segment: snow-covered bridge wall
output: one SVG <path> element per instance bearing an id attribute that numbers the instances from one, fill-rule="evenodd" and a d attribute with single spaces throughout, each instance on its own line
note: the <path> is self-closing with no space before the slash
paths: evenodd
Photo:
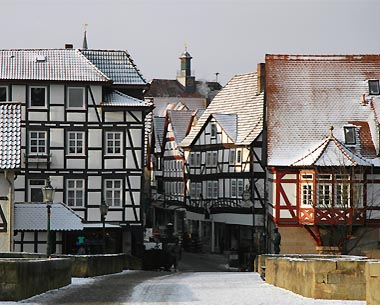
<path id="1" fill-rule="evenodd" d="M 265 265 L 265 280 L 270 284 L 289 290 L 306 297 L 318 299 L 357 300 L 366 300 L 366 275 L 365 273 L 367 260 L 365 258 L 353 257 L 345 257 L 343 256 L 334 258 L 330 257 L 323 258 L 321 257 L 289 257 L 280 256 L 276 257 L 267 257 Z"/>

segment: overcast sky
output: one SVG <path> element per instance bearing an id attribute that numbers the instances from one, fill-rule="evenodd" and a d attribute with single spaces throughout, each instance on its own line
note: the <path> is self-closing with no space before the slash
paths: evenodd
<path id="1" fill-rule="evenodd" d="M 189 52 L 193 56 L 192 67 L 197 79 L 215 80 L 215 72 L 219 73 L 219 80 L 224 85 L 233 75 L 251 72 L 256 69 L 257 63 L 264 61 L 265 53 L 298 54 L 355 54 L 380 53 L 380 0 L 374 0 L 224 0 L 0 0 L 1 15 L 0 22 L 1 48 L 63 48 L 65 43 L 73 43 L 75 48 L 82 48 L 84 24 L 88 24 L 88 40 L 89 48 L 100 49 L 127 49 L 147 80 L 154 78 L 175 79 L 179 66 L 178 58 L 187 42 Z"/>

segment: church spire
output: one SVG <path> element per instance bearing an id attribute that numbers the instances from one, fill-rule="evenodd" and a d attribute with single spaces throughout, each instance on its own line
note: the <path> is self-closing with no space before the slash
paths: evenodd
<path id="1" fill-rule="evenodd" d="M 82 48 L 84 49 L 88 49 L 87 36 L 87 28 L 88 24 L 87 23 L 84 25 L 85 27 L 84 33 L 83 44 Z"/>

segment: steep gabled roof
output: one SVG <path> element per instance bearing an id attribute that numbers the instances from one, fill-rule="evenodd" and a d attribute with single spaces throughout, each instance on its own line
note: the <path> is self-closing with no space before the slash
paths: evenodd
<path id="1" fill-rule="evenodd" d="M 369 103 L 367 96 L 363 100 L 363 94 L 369 94 L 368 79 L 380 79 L 380 55 L 266 55 L 266 86 L 268 157 L 268 166 L 288 166 L 303 158 L 311 150 L 318 146 L 325 137 L 326 131 L 329 126 L 334 126 L 334 136 L 340 143 L 344 143 L 344 126 L 353 124 L 359 128 L 360 147 L 347 147 L 351 149 L 355 148 L 356 154 L 370 158 L 376 158 L 376 149 L 379 153 L 375 106 L 380 98 L 372 96 Z"/>
<path id="2" fill-rule="evenodd" d="M 228 83 L 216 96 L 204 112 L 197 123 L 186 138 L 182 141 L 181 146 L 186 147 L 190 146 L 194 142 L 211 115 L 221 115 L 231 114 L 237 116 L 237 132 L 235 145 L 250 145 L 262 131 L 263 127 L 263 119 L 264 97 L 263 93 L 257 94 L 257 72 L 253 73 L 238 75 L 234 76 Z"/>
<path id="3" fill-rule="evenodd" d="M 316 147 L 300 159 L 290 165 L 293 166 L 300 167 L 309 166 L 331 167 L 352 166 L 371 166 L 371 162 L 365 159 L 357 154 L 353 153 L 350 149 L 343 144 L 338 141 L 332 134 L 324 140 Z"/>
<path id="4" fill-rule="evenodd" d="M 236 142 L 237 138 L 238 118 L 239 117 L 235 114 L 212 114 L 212 115 L 220 125 L 226 134 L 230 137 L 232 141 Z"/>
<path id="5" fill-rule="evenodd" d="M 110 78 L 105 75 L 77 50 L 71 49 L 11 49 L 9 50 L 0 50 L 0 80 L 10 80 L 63 81 L 98 82 L 111 82 Z"/>
<path id="6" fill-rule="evenodd" d="M 194 113 L 194 111 L 190 110 L 168 110 L 167 114 L 172 126 L 176 143 L 177 143 L 178 146 L 179 144 L 185 137 L 189 129 L 189 127 L 192 121 Z"/>
<path id="7" fill-rule="evenodd" d="M 79 51 L 100 70 L 108 77 L 113 80 L 113 84 L 118 85 L 145 85 L 148 84 L 137 67 L 134 63 L 131 57 L 127 51 L 115 50 L 92 50 L 84 49 Z"/>
<path id="8" fill-rule="evenodd" d="M 21 167 L 21 104 L 17 103 L 5 102 L 1 102 L 0 105 L 0 169 L 4 170 L 13 169 L 17 169 Z"/>
<path id="9" fill-rule="evenodd" d="M 155 146 L 157 153 L 160 153 L 163 142 L 164 132 L 165 128 L 165 124 L 166 118 L 164 117 L 160 117 L 156 116 L 153 118 L 154 130 L 155 142 Z"/>

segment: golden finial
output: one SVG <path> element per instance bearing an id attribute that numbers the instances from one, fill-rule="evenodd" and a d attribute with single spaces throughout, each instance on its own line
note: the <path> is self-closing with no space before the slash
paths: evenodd
<path id="1" fill-rule="evenodd" d="M 329 129 L 330 131 L 330 137 L 333 137 L 333 133 L 334 127 L 331 125 Z"/>

